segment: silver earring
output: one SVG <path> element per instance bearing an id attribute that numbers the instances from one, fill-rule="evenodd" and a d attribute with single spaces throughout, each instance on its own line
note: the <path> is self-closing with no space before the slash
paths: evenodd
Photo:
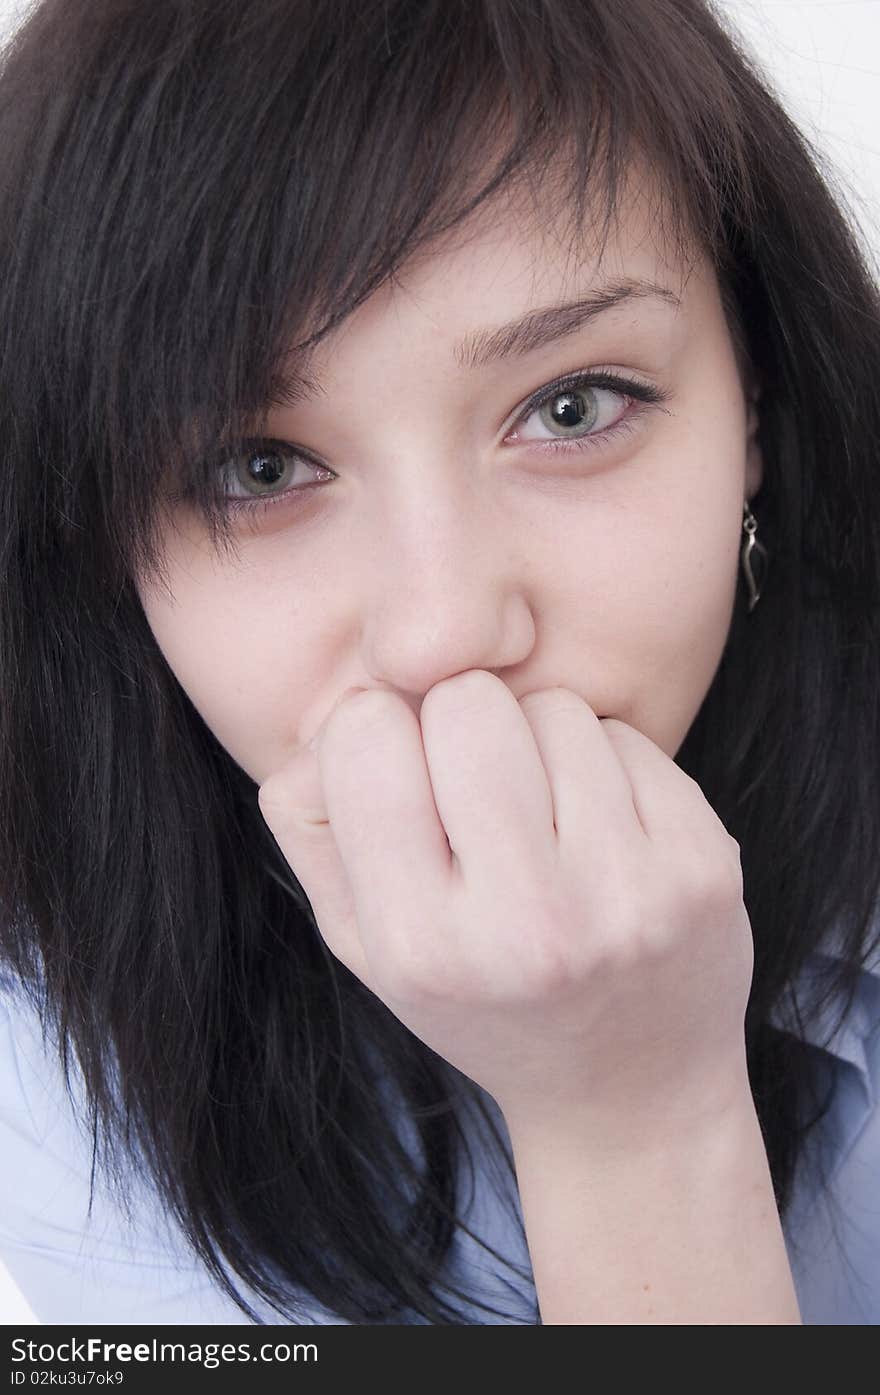
<path id="1" fill-rule="evenodd" d="M 746 535 L 741 554 L 741 560 L 750 596 L 748 608 L 750 614 L 760 598 L 768 562 L 768 554 L 766 548 L 756 539 L 757 521 L 747 500 L 743 506 L 743 530 Z M 757 581 L 752 568 L 757 561 L 758 575 Z"/>

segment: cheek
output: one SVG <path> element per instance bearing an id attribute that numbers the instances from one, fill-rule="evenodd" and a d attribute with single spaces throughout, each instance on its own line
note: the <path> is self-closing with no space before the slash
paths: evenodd
<path id="1" fill-rule="evenodd" d="M 260 588 L 259 597 L 238 584 L 233 592 L 216 581 L 199 587 L 171 578 L 175 604 L 154 592 L 141 591 L 141 598 L 148 624 L 167 664 L 197 712 L 232 758 L 259 784 L 295 748 L 294 736 L 308 698 L 304 681 L 318 660 L 310 658 L 308 616 L 287 613 L 282 617 L 277 608 L 266 605 L 266 589 Z"/>
<path id="2" fill-rule="evenodd" d="M 641 566 L 629 597 L 624 599 L 621 626 L 630 636 L 625 648 L 631 677 L 631 708 L 628 720 L 673 757 L 697 714 L 716 673 L 729 633 L 738 582 L 739 540 L 735 499 L 722 513 L 703 513 L 701 526 L 670 528 L 661 543 L 645 544 Z"/>
<path id="3" fill-rule="evenodd" d="M 581 529 L 555 530 L 569 540 L 561 552 L 557 545 L 544 596 L 544 623 L 562 640 L 569 669 L 574 664 L 584 675 L 584 687 L 604 709 L 645 733 L 668 754 L 673 756 L 697 713 L 717 669 L 729 631 L 738 580 L 741 501 L 737 471 L 690 469 L 682 452 L 676 459 L 677 483 L 672 470 L 663 470 L 662 487 L 656 482 L 594 503 Z"/>
<path id="4" fill-rule="evenodd" d="M 705 487 L 703 499 L 698 491 L 645 489 L 596 504 L 584 511 L 581 528 L 556 525 L 546 576 L 551 604 L 565 612 L 577 633 L 613 637 L 616 645 L 639 653 L 644 645 L 661 650 L 729 622 L 737 575 L 738 531 L 736 494 L 724 483 Z M 560 549 L 559 537 L 568 539 Z"/>

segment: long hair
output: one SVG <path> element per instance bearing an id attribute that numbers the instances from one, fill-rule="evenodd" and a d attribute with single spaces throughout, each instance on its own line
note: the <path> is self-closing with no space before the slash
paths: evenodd
<path id="1" fill-rule="evenodd" d="M 56 1037 L 65 1072 L 75 1056 L 87 1085 L 95 1147 L 124 1192 L 125 1158 L 137 1154 L 198 1256 L 252 1320 L 242 1282 L 293 1322 L 305 1297 L 354 1323 L 468 1321 L 444 1266 L 460 1222 L 468 1082 L 421 1042 L 326 949 L 300 886 L 260 815 L 255 785 L 213 736 L 169 670 L 137 600 L 136 577 L 161 574 L 160 524 L 168 477 L 193 494 L 220 549 L 230 548 L 212 468 L 219 444 L 245 439 L 270 405 L 294 401 L 313 346 L 420 249 L 496 194 L 515 189 L 546 217 L 549 185 L 577 240 L 598 225 L 603 247 L 632 157 L 642 154 L 663 181 L 657 223 L 679 248 L 709 251 L 736 348 L 761 380 L 762 487 L 754 504 L 773 565 L 753 615 L 739 593 L 720 667 L 677 757 L 739 843 L 756 960 L 745 1026 L 749 1075 L 782 1216 L 808 1133 L 823 1115 L 792 982 L 833 925 L 841 949 L 826 991 L 845 1011 L 869 943 L 880 878 L 878 809 L 880 300 L 861 245 L 817 153 L 783 110 L 765 74 L 702 0 L 116 0 L 42 0 L 4 46 L 0 71 L 0 596 L 0 915 L 3 955 Z M 400 1117 L 411 1126 L 415 1149 L 401 1142 Z"/>

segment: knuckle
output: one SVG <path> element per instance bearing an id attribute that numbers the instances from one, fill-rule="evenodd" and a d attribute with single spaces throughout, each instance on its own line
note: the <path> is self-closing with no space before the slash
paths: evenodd
<path id="1" fill-rule="evenodd" d="M 580 984 L 583 976 L 570 947 L 566 948 L 552 942 L 544 944 L 535 958 L 529 978 L 531 993 L 540 1000 L 563 998 Z"/>
<path id="2" fill-rule="evenodd" d="M 725 850 L 732 866 L 741 874 L 742 870 L 741 855 L 741 848 L 739 842 L 731 835 L 725 834 Z"/>
<path id="3" fill-rule="evenodd" d="M 412 965 L 407 962 L 385 952 L 371 951 L 370 957 L 373 974 L 377 984 L 381 986 L 382 997 L 399 1002 L 410 1002 L 417 993 L 417 979 Z"/>
<path id="4" fill-rule="evenodd" d="M 290 838 L 303 836 L 321 838 L 329 825 L 329 819 L 325 805 L 319 800 L 306 801 L 289 788 L 282 777 L 274 777 L 259 788 L 257 799 L 258 807 L 265 823 L 274 834 L 286 841 Z"/>
<path id="5" fill-rule="evenodd" d="M 420 951 L 416 948 L 417 940 L 414 936 L 397 935 L 380 940 L 372 956 L 372 967 L 377 982 L 381 984 L 383 995 L 400 1004 L 405 1004 L 410 1008 L 425 1007 L 453 993 L 454 987 L 449 969 L 428 951 Z"/>
<path id="6" fill-rule="evenodd" d="M 404 1005 L 410 1010 L 427 1010 L 441 1002 L 455 997 L 455 985 L 448 981 L 448 977 L 442 970 L 430 972 L 414 963 L 397 959 L 382 965 L 376 976 L 382 987 L 382 996 L 398 1004 Z"/>
<path id="7" fill-rule="evenodd" d="M 639 875 L 630 857 L 615 855 L 616 849 L 610 848 L 604 860 L 601 887 L 597 890 L 592 919 L 598 944 L 605 946 L 613 946 L 639 933 L 639 927 L 656 915 L 657 900 L 651 880 Z"/>
<path id="8" fill-rule="evenodd" d="M 706 913 L 726 910 L 739 899 L 741 884 L 741 875 L 732 860 L 726 848 L 723 856 L 715 855 L 711 857 L 692 856 L 683 869 L 681 883 L 689 905 Z"/>
<path id="9" fill-rule="evenodd" d="M 266 780 L 259 788 L 257 798 L 258 806 L 264 817 L 276 817 L 287 812 L 289 801 L 284 783 L 278 776 Z"/>
<path id="10" fill-rule="evenodd" d="M 662 912 L 658 912 L 658 901 L 645 895 L 633 898 L 626 912 L 619 913 L 609 925 L 608 932 L 602 937 L 599 964 L 602 969 L 626 972 L 631 970 L 642 961 L 665 951 L 666 943 L 663 927 L 669 922 Z"/>
<path id="11" fill-rule="evenodd" d="M 558 987 L 564 985 L 572 967 L 572 920 L 560 921 L 549 906 L 523 908 L 513 916 L 512 923 L 521 926 L 523 931 L 517 953 L 504 967 L 504 976 L 509 986 L 518 979 L 522 991 L 527 997 L 549 995 Z"/>

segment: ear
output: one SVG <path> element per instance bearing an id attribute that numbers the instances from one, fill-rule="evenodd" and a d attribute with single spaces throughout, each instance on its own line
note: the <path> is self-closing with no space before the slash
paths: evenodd
<path id="1" fill-rule="evenodd" d="M 761 394 L 761 387 L 757 384 L 750 388 L 747 398 L 748 413 L 745 475 L 745 497 L 750 500 L 760 489 L 763 479 L 763 460 L 758 437 L 760 422 L 758 404 Z"/>

